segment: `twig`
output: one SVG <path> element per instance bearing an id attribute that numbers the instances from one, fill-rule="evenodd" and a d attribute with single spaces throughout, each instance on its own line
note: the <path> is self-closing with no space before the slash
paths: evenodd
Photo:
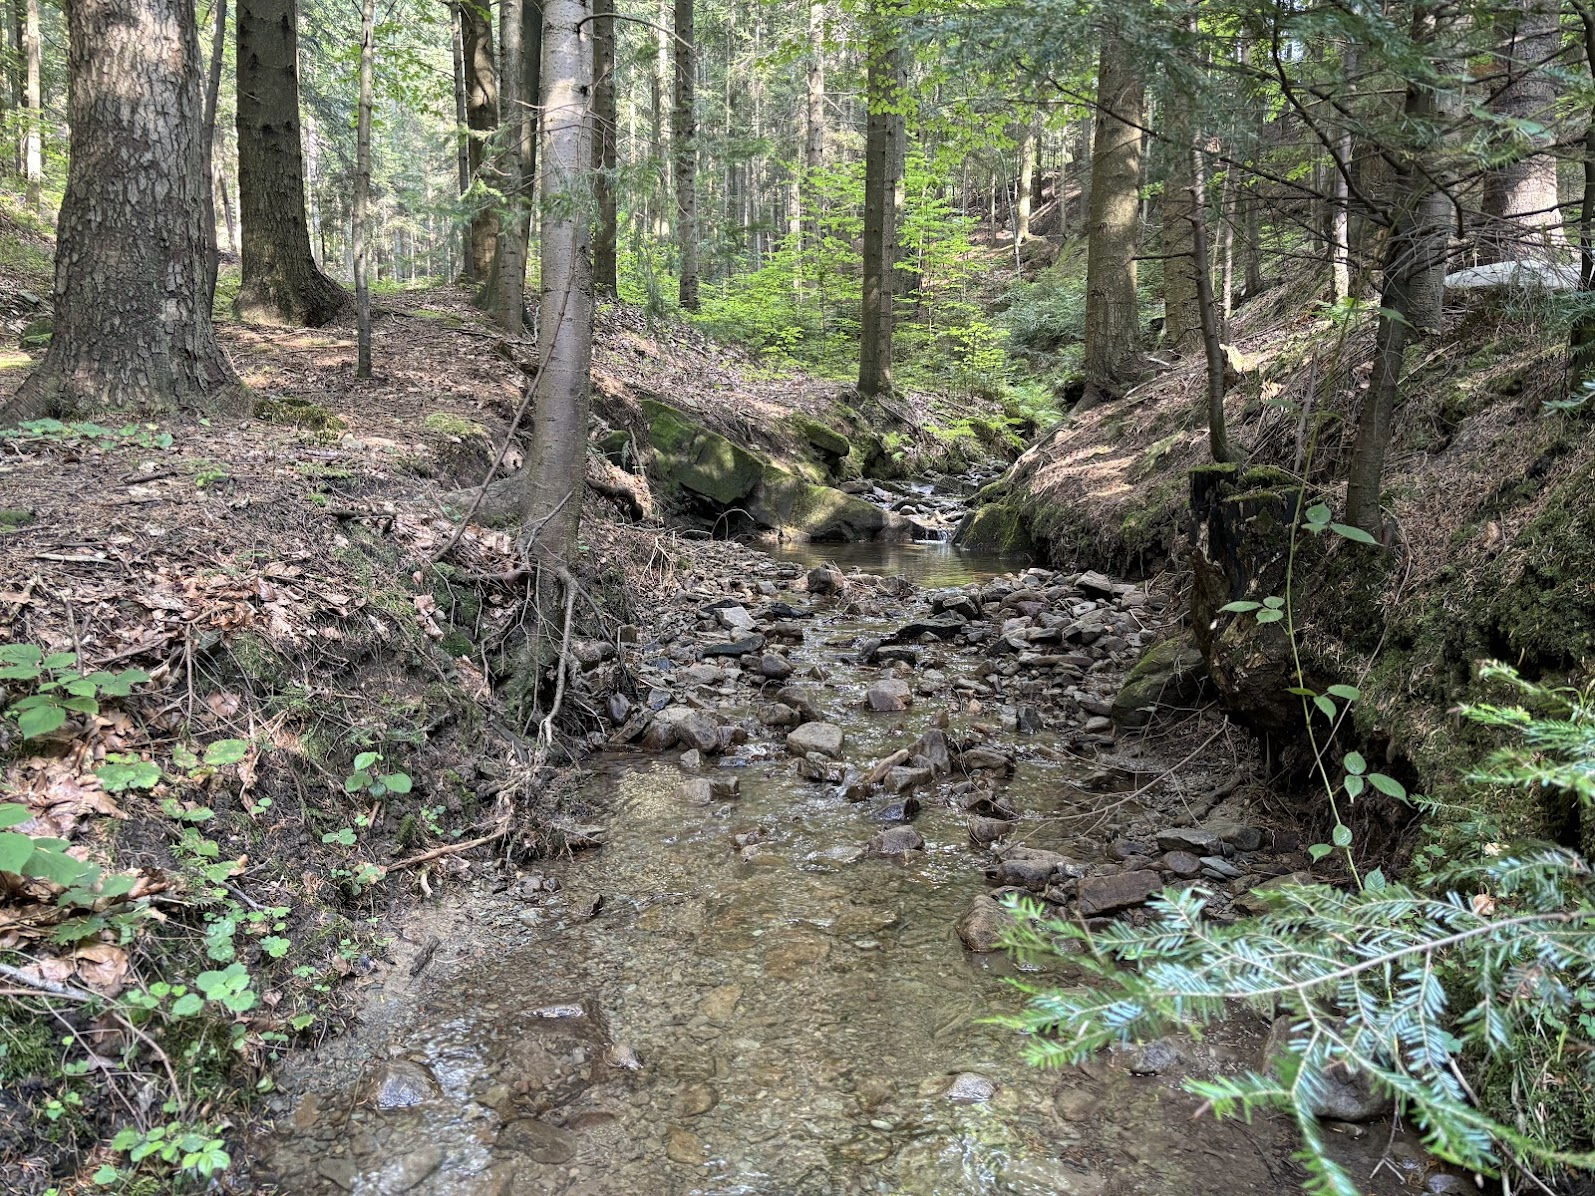
<path id="1" fill-rule="evenodd" d="M 62 998 L 80 1002 L 89 1002 L 109 1000 L 103 996 L 81 989 L 39 977 L 34 977 L 22 970 L 11 965 L 0 964 L 0 974 L 35 991 Z"/>
<path id="2" fill-rule="evenodd" d="M 457 853 L 489 843 L 501 838 L 508 833 L 511 826 L 507 818 L 502 825 L 489 834 L 467 841 L 435 848 L 385 867 L 385 871 L 389 873 L 420 864 L 451 854 Z"/>

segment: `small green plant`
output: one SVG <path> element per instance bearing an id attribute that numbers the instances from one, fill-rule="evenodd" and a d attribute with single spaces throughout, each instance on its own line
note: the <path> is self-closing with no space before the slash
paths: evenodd
<path id="1" fill-rule="evenodd" d="M 92 884 L 91 871 L 96 879 L 99 869 L 69 855 L 67 841 L 52 837 L 34 836 L 10 829 L 28 822 L 33 816 L 27 807 L 15 804 L 0 805 L 0 871 L 44 879 L 63 886 L 75 886 L 87 880 Z"/>
<path id="2" fill-rule="evenodd" d="M 200 1123 L 173 1122 L 145 1130 L 129 1127 L 118 1132 L 111 1141 L 111 1149 L 127 1155 L 133 1170 L 150 1170 L 153 1164 L 160 1164 L 158 1173 L 169 1175 L 188 1175 L 207 1180 L 231 1167 L 231 1160 L 221 1135 L 223 1127 Z M 97 1185 L 106 1186 L 130 1177 L 108 1163 L 96 1171 L 92 1179 Z"/>
<path id="3" fill-rule="evenodd" d="M 375 797 L 381 797 L 389 793 L 406 794 L 412 791 L 412 779 L 406 772 L 379 773 L 376 769 L 383 759 L 381 752 L 367 751 L 356 754 L 351 774 L 344 779 L 344 790 L 350 793 L 362 793 Z"/>
<path id="4" fill-rule="evenodd" d="M 166 449 L 173 445 L 173 437 L 152 424 L 129 424 L 113 429 L 90 422 L 63 422 L 54 418 L 26 421 L 14 428 L 0 429 L 0 439 L 21 446 L 35 446 L 90 447 L 104 451 L 122 447 L 134 447 L 148 449 Z"/>
<path id="5" fill-rule="evenodd" d="M 135 685 L 151 680 L 143 670 L 132 668 L 113 674 L 102 670 L 83 675 L 78 672 L 78 656 L 71 652 L 46 653 L 33 644 L 0 644 L 0 681 L 24 683 L 31 692 L 10 701 L 5 713 L 15 720 L 25 740 L 57 731 L 73 713 L 99 714 L 101 698 L 128 696 Z"/>

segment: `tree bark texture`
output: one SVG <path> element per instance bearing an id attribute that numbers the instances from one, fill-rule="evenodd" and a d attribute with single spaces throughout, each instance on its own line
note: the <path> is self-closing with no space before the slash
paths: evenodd
<path id="1" fill-rule="evenodd" d="M 40 365 L 0 414 L 6 422 L 107 410 L 153 413 L 180 407 L 214 410 L 237 390 L 237 377 L 215 340 L 208 293 L 212 233 L 205 226 L 210 175 L 201 133 L 203 109 L 202 64 L 193 6 L 185 0 L 73 0 L 67 5 L 70 151 L 68 180 L 57 228 L 54 337 Z"/>
<path id="2" fill-rule="evenodd" d="M 450 6 L 456 127 L 458 192 L 462 200 L 471 187 L 470 138 L 467 112 L 465 60 L 462 26 L 464 18 L 459 5 Z M 471 237 L 470 225 L 468 221 L 463 231 L 463 276 L 467 281 L 471 280 L 472 263 L 470 251 Z"/>
<path id="3" fill-rule="evenodd" d="M 371 325 L 368 254 L 369 231 L 367 227 L 372 168 L 371 137 L 374 61 L 375 0 L 362 0 L 362 27 L 359 68 L 355 189 L 352 204 L 351 241 L 357 312 L 357 378 L 368 379 L 372 374 Z"/>
<path id="4" fill-rule="evenodd" d="M 541 218 L 540 376 L 533 400 L 536 418 L 529 458 L 524 469 L 523 526 L 528 558 L 562 568 L 573 560 L 577 548 L 588 431 L 593 306 L 587 178 L 593 158 L 589 112 L 593 65 L 591 10 L 588 0 L 544 0 L 542 153 L 545 197 Z"/>
<path id="5" fill-rule="evenodd" d="M 240 318 L 260 323 L 320 327 L 347 313 L 350 301 L 341 287 L 318 268 L 311 252 L 306 210 L 300 111 L 297 33 L 298 0 L 239 0 L 236 17 L 237 130 L 243 274 L 235 309 Z"/>
<path id="6" fill-rule="evenodd" d="M 1139 127 L 1143 119 L 1144 88 L 1135 66 L 1133 51 L 1112 28 L 1104 32 L 1100 58 L 1088 221 L 1085 348 L 1085 390 L 1079 405 L 1082 410 L 1122 394 L 1140 361 L 1140 342 L 1135 260 L 1138 229 L 1141 135 Z"/>
<path id="7" fill-rule="evenodd" d="M 1544 151 L 1554 140 L 1556 83 L 1547 69 L 1561 48 L 1560 5 L 1554 0 L 1516 0 L 1502 16 L 1502 35 L 1497 70 L 1487 107 L 1496 115 L 1541 125 L 1546 131 L 1540 136 L 1519 135 L 1519 156 L 1485 175 L 1482 205 L 1485 222 L 1477 239 L 1480 261 L 1497 261 L 1531 257 L 1565 241 L 1558 202 L 1556 157 Z"/>
<path id="8" fill-rule="evenodd" d="M 902 103 L 903 80 L 900 58 L 894 34 L 878 8 L 874 15 L 868 49 L 863 248 L 861 306 L 859 392 L 866 397 L 889 396 L 892 390 L 892 345 L 895 327 L 894 303 L 898 197 L 903 159 L 904 120 L 901 112 L 891 111 Z"/>
<path id="9" fill-rule="evenodd" d="M 676 235 L 679 257 L 679 307 L 691 313 L 699 310 L 699 279 L 696 160 L 697 156 L 695 97 L 696 48 L 694 37 L 694 0 L 674 0 L 674 82 L 672 144 L 675 171 Z"/>
<path id="10" fill-rule="evenodd" d="M 498 229 L 497 207 L 484 193 L 483 169 L 488 142 L 498 126 L 498 70 L 494 53 L 490 10 L 473 0 L 462 0 L 458 7 L 461 20 L 469 138 L 468 156 L 474 201 L 470 227 L 471 277 L 484 283 L 489 277 L 496 252 Z"/>
<path id="11" fill-rule="evenodd" d="M 1181 356 L 1196 348 L 1204 333 L 1198 295 L 1198 274 L 1205 264 L 1197 261 L 1196 221 L 1206 216 L 1194 210 L 1200 181 L 1194 172 L 1202 168 L 1201 155 L 1195 152 L 1197 134 L 1194 118 L 1195 99 L 1189 89 L 1175 83 L 1164 117 L 1171 151 L 1161 205 L 1165 315 L 1163 335 L 1164 345 Z"/>
<path id="12" fill-rule="evenodd" d="M 1378 535 L 1382 528 L 1381 497 L 1383 466 L 1393 428 L 1407 345 L 1411 337 L 1425 332 L 1443 289 L 1448 199 L 1437 187 L 1420 148 L 1401 153 L 1392 172 L 1391 193 L 1394 223 L 1385 248 L 1373 367 L 1359 418 L 1348 478 L 1346 522 Z M 1432 127 L 1438 114 L 1438 99 L 1432 89 L 1412 80 L 1407 86 L 1403 109 L 1405 124 L 1417 133 L 1416 145 L 1424 144 L 1423 130 Z M 1430 0 L 1415 4 L 1411 23 L 1413 41 L 1425 45 L 1435 38 L 1435 4 Z"/>
<path id="13" fill-rule="evenodd" d="M 526 76 L 523 55 L 523 6 L 528 0 L 500 0 L 500 64 L 499 95 L 504 143 L 498 174 L 503 197 L 491 303 L 496 321 L 508 335 L 518 337 L 524 332 L 524 293 L 530 217 L 522 171 L 526 156 L 524 145 L 527 105 L 521 93 Z"/>
<path id="14" fill-rule="evenodd" d="M 11 91 L 12 105 L 19 122 L 16 127 L 17 139 L 12 148 L 14 160 L 14 170 L 19 176 L 23 174 L 25 162 L 25 125 L 21 123 L 21 117 L 26 104 L 26 87 L 25 54 L 26 42 L 25 19 L 25 0 L 8 0 L 11 65 Z"/>
<path id="15" fill-rule="evenodd" d="M 1029 239 L 1033 196 L 1033 177 L 1036 171 L 1036 157 L 1037 141 L 1035 124 L 1027 123 L 1021 126 L 1018 159 L 1018 180 L 1016 186 L 1016 212 L 1013 220 L 1016 244 Z"/>
<path id="16" fill-rule="evenodd" d="M 614 0 L 593 0 L 594 108 L 594 153 L 596 216 L 596 231 L 593 247 L 593 270 L 595 291 L 612 299 L 618 292 L 617 264 L 617 209 L 615 172 L 617 168 L 617 114 L 615 80 L 615 59 L 616 45 Z"/>

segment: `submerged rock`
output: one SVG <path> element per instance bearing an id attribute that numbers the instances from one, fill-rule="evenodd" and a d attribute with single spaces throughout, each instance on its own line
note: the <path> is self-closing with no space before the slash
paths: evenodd
<path id="1" fill-rule="evenodd" d="M 896 679 L 883 679 L 870 685 L 866 694 L 866 703 L 873 712 L 899 712 L 908 708 L 913 702 L 913 693 L 911 688 L 906 682 Z"/>
<path id="2" fill-rule="evenodd" d="M 1160 873 L 1148 870 L 1136 870 L 1108 876 L 1087 877 L 1080 882 L 1078 893 L 1079 913 L 1087 918 L 1107 915 L 1143 904 L 1164 886 Z"/>
<path id="3" fill-rule="evenodd" d="M 1158 706 L 1185 706 L 1199 698 L 1207 678 L 1207 664 L 1201 650 L 1187 638 L 1168 639 L 1147 650 L 1126 678 L 1111 706 L 1110 716 L 1120 727 L 1135 728 L 1147 725 Z"/>
<path id="4" fill-rule="evenodd" d="M 1002 937 L 1014 924 L 1014 920 L 1007 910 L 993 898 L 987 895 L 978 895 L 972 899 L 970 906 L 955 926 L 958 936 L 969 950 L 978 953 L 988 953 L 999 949 Z"/>
<path id="5" fill-rule="evenodd" d="M 822 722 L 808 722 L 799 726 L 788 734 L 786 741 L 789 751 L 801 756 L 817 753 L 833 758 L 840 758 L 845 738 L 842 728 L 833 724 Z"/>

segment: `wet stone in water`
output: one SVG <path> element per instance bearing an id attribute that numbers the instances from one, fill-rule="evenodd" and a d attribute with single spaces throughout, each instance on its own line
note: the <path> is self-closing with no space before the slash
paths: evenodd
<path id="1" fill-rule="evenodd" d="M 954 1078 L 946 1093 L 946 1098 L 950 1101 L 961 1104 L 983 1104 L 989 1102 L 996 1093 L 996 1085 L 989 1079 L 977 1073 L 961 1073 Z"/>
<path id="2" fill-rule="evenodd" d="M 568 1131 L 534 1119 L 522 1119 L 509 1123 L 498 1139 L 499 1146 L 540 1163 L 549 1164 L 565 1163 L 575 1157 L 577 1147 L 576 1136 Z"/>
<path id="3" fill-rule="evenodd" d="M 373 1103 L 380 1109 L 409 1108 L 436 1099 L 439 1095 L 438 1086 L 426 1068 L 409 1060 L 399 1059 L 387 1062 L 378 1074 L 373 1095 Z"/>

